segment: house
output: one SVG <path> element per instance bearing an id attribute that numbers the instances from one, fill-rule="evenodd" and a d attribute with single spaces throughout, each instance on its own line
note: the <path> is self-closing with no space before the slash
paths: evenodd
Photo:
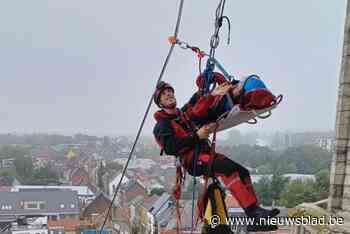
<path id="1" fill-rule="evenodd" d="M 316 180 L 316 179 L 315 175 L 307 174 L 294 174 L 290 173 L 292 174 L 283 174 L 282 176 L 289 179 L 291 181 L 300 180 L 304 182 L 308 181 L 309 180 L 313 181 L 314 183 Z"/>
<path id="2" fill-rule="evenodd" d="M 316 179 L 315 175 L 307 174 L 283 174 L 282 176 L 289 179 L 289 181 L 291 181 L 300 180 L 304 182 L 308 180 L 310 180 L 315 181 Z M 271 180 L 273 176 L 272 174 L 252 174 L 251 177 L 253 183 L 258 183 L 261 179 L 265 177 Z"/>
<path id="3" fill-rule="evenodd" d="M 81 217 L 86 223 L 84 226 L 86 228 L 97 228 L 101 226 L 106 216 L 108 209 L 111 204 L 111 199 L 109 199 L 108 195 L 104 194 L 105 193 L 100 193 L 83 211 Z M 126 230 L 130 233 L 132 231 L 128 230 L 129 224 L 128 226 L 129 216 L 129 209 L 118 206 L 114 203 L 111 208 L 106 224 L 106 228 L 115 228 L 121 231 L 121 230 L 125 231 Z"/>
<path id="4" fill-rule="evenodd" d="M 13 186 L 11 189 L 12 192 L 26 191 L 45 190 L 47 191 L 52 190 L 69 190 L 77 192 L 77 193 L 79 200 L 82 204 L 86 204 L 87 203 L 95 198 L 95 193 L 92 192 L 88 186 L 41 186 L 23 185 L 19 185 L 17 186 Z"/>
<path id="5" fill-rule="evenodd" d="M 33 226 L 19 226 L 17 227 L 12 227 L 10 232 L 7 233 L 11 234 L 9 233 L 14 234 L 49 234 L 48 229 L 47 227 Z"/>
<path id="6" fill-rule="evenodd" d="M 152 205 L 149 209 L 148 212 L 148 222 L 147 229 L 151 231 L 152 230 L 158 231 L 162 229 L 160 228 L 164 228 L 168 227 L 169 223 L 172 227 L 170 229 L 176 228 L 175 227 L 176 220 L 174 223 L 174 217 L 176 217 L 175 211 L 175 204 L 173 200 L 171 195 L 167 193 L 163 193 Z"/>
<path id="7" fill-rule="evenodd" d="M 111 203 L 111 199 L 104 193 L 100 193 L 100 194 L 96 196 L 96 197 L 90 204 L 85 207 L 82 213 L 82 218 L 87 219 L 93 219 L 93 217 L 97 215 L 104 214 L 110 205 Z M 116 209 L 116 205 L 114 205 L 113 204 L 111 213 L 113 217 L 113 213 L 114 214 Z"/>
<path id="8" fill-rule="evenodd" d="M 82 168 L 76 168 L 72 170 L 69 177 L 69 181 L 72 183 L 70 184 L 74 186 L 78 186 L 87 185 L 89 182 L 89 174 Z"/>
<path id="9" fill-rule="evenodd" d="M 150 159 L 140 158 L 136 158 L 135 156 L 135 158 L 131 160 L 128 166 L 128 168 L 132 169 L 136 168 L 145 169 L 150 169 L 153 167 L 158 165 L 154 160 Z M 118 164 L 125 165 L 127 160 L 127 158 L 116 158 L 118 159 L 114 159 L 113 162 L 117 162 Z"/>
<path id="10" fill-rule="evenodd" d="M 47 166 L 51 160 L 50 160 L 48 156 L 38 156 L 35 158 L 33 158 L 33 162 L 34 168 L 41 168 Z"/>
<path id="11" fill-rule="evenodd" d="M 21 217 L 32 217 L 47 216 L 49 220 L 56 220 L 68 218 L 75 219 L 79 219 L 79 203 L 78 196 L 77 192 L 68 190 L 46 190 L 42 190 L 10 192 L 0 192 L 0 220 L 6 217 L 12 216 L 16 218 Z"/>
<path id="12" fill-rule="evenodd" d="M 154 203 L 158 200 L 160 196 L 156 195 L 151 195 L 153 196 L 147 196 L 140 199 L 135 199 L 133 200 L 135 201 L 130 204 L 130 223 L 138 227 L 139 231 L 142 233 L 149 233 L 146 231 L 148 231 L 152 230 L 148 226 L 149 219 L 148 214 L 149 209 L 151 208 Z"/>
<path id="13" fill-rule="evenodd" d="M 114 176 L 109 178 L 111 179 L 108 180 L 108 188 L 107 193 L 111 198 L 114 194 L 114 192 L 115 192 L 121 178 L 122 174 L 123 173 L 119 173 Z M 129 179 L 125 176 L 124 175 L 122 182 L 122 184 L 125 184 L 129 182 Z"/>
<path id="14" fill-rule="evenodd" d="M 15 159 L 13 158 L 8 158 L 0 160 L 0 168 L 10 168 L 14 167 L 14 165 Z"/>
<path id="15" fill-rule="evenodd" d="M 120 200 L 122 205 L 126 205 L 132 203 L 134 199 L 138 198 L 145 198 L 148 196 L 147 191 L 137 180 L 130 180 L 129 183 L 126 184 L 121 187 L 120 192 Z"/>
<path id="16" fill-rule="evenodd" d="M 14 177 L 12 176 L 0 176 L 0 187 L 7 186 L 20 185 L 19 181 Z"/>
<path id="17" fill-rule="evenodd" d="M 76 232 L 80 226 L 82 222 L 78 219 L 63 219 L 61 220 L 49 220 L 47 225 L 49 230 L 49 234 L 57 234 L 61 233 L 70 234 L 76 234 Z"/>
<path id="18" fill-rule="evenodd" d="M 58 156 L 58 154 L 53 150 L 47 147 L 48 148 L 41 148 L 36 150 L 31 153 L 33 161 L 34 166 L 37 168 L 44 167 L 50 163 L 50 162 L 54 162 Z"/>
<path id="19" fill-rule="evenodd" d="M 119 183 L 119 181 L 121 177 L 122 172 L 120 171 L 110 170 L 106 170 L 102 176 L 102 183 L 103 189 L 102 187 L 103 192 L 107 194 L 109 197 L 113 196 L 114 192 L 116 189 Z M 125 175 L 123 179 L 122 184 L 123 185 L 129 182 L 128 175 Z M 96 184 L 99 184 L 99 180 L 98 183 Z"/>
<path id="20" fill-rule="evenodd" d="M 19 234 L 47 234 L 49 230 L 48 231 L 47 222 L 47 217 L 42 217 L 36 218 L 37 217 L 33 218 L 17 219 L 12 221 L 6 230 L 1 231 L 1 227 L 0 229 L 0 233 L 5 233 L 14 234 L 12 233 Z M 23 224 L 26 223 L 26 225 Z"/>

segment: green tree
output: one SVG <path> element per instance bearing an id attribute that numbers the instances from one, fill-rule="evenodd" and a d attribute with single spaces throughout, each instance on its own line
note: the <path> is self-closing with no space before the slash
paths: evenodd
<path id="1" fill-rule="evenodd" d="M 231 147 L 228 151 L 228 155 L 233 159 L 238 162 L 246 166 L 253 167 L 251 168 L 256 168 L 263 165 L 267 165 L 274 161 L 278 158 L 276 153 L 267 147 L 258 146 L 256 145 L 252 146 L 248 145 L 238 145 L 240 146 L 235 146 Z"/>
<path id="2" fill-rule="evenodd" d="M 17 157 L 14 162 L 17 173 L 19 176 L 21 181 L 25 183 L 29 181 L 33 178 L 33 166 L 32 159 L 29 157 Z"/>
<path id="3" fill-rule="evenodd" d="M 317 201 L 317 191 L 315 191 L 314 186 L 314 182 L 311 180 L 304 182 L 300 180 L 296 180 L 289 183 L 286 189 L 281 195 L 281 198 L 278 203 L 289 208 L 293 207 L 304 202 L 313 202 Z"/>
<path id="4" fill-rule="evenodd" d="M 264 205 L 271 205 L 275 200 L 278 204 L 278 201 L 281 197 L 281 195 L 285 190 L 286 185 L 287 186 L 288 182 L 288 178 L 284 178 L 282 175 L 278 174 L 274 174 L 270 179 L 268 176 L 264 176 L 257 182 L 259 183 L 254 184 L 255 189 L 260 202 Z"/>
<path id="5" fill-rule="evenodd" d="M 316 191 L 318 196 L 318 200 L 326 199 L 329 195 L 330 176 L 330 170 L 328 169 L 323 169 L 316 174 L 316 181 L 314 185 Z"/>
<path id="6" fill-rule="evenodd" d="M 0 148 L 0 159 L 13 158 L 22 158 L 26 155 L 29 155 L 29 148 L 25 147 L 13 146 L 9 145 L 5 145 Z"/>
<path id="7" fill-rule="evenodd" d="M 155 188 L 151 190 L 150 195 L 151 196 L 155 194 L 155 195 L 160 196 L 166 191 L 162 188 Z"/>
<path id="8" fill-rule="evenodd" d="M 268 178 L 270 177 L 264 176 L 257 182 L 259 183 L 255 183 L 254 186 L 255 189 L 260 203 L 264 205 L 271 205 L 272 203 L 272 195 L 270 187 L 271 187 L 271 179 Z"/>
<path id="9" fill-rule="evenodd" d="M 275 202 L 279 200 L 289 181 L 289 179 L 282 176 L 280 172 L 279 174 L 274 174 L 272 177 L 270 185 L 270 189 L 271 197 L 272 201 L 276 201 Z"/>
<path id="10" fill-rule="evenodd" d="M 45 181 L 46 180 L 55 181 L 59 180 L 59 178 L 55 171 L 48 165 L 47 166 L 36 169 L 33 174 L 34 176 L 33 180 Z"/>
<path id="11" fill-rule="evenodd" d="M 281 154 L 279 162 L 286 164 L 292 164 L 296 167 L 296 171 L 293 173 L 308 174 L 314 174 L 319 171 L 325 168 L 329 168 L 331 161 L 331 153 L 319 147 L 310 145 L 306 145 L 298 147 L 292 147 L 287 149 L 283 152 Z"/>

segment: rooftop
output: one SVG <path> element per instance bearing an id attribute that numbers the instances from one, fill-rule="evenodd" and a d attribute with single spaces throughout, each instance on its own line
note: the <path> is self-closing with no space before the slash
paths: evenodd
<path id="1" fill-rule="evenodd" d="M 59 190 L 51 191 L 40 190 L 36 191 L 31 191 L 9 192 L 0 192 L 0 216 L 7 215 L 27 215 L 32 214 L 30 215 L 61 214 L 79 214 L 79 205 L 77 192 L 68 190 Z"/>

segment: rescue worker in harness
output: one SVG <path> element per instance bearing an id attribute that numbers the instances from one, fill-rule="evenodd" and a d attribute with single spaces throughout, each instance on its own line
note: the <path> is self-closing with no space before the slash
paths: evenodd
<path id="1" fill-rule="evenodd" d="M 233 85 L 229 83 L 224 83 L 218 86 L 209 94 L 205 96 L 200 96 L 195 93 L 188 103 L 181 109 L 177 108 L 177 102 L 174 94 L 175 90 L 171 85 L 165 82 L 160 82 L 157 86 L 154 96 L 154 102 L 161 110 L 157 111 L 154 115 L 157 122 L 154 128 L 153 133 L 158 143 L 167 155 L 172 155 L 179 157 L 181 164 L 186 171 L 193 176 L 207 175 L 211 149 L 207 141 L 209 134 L 216 125 L 212 123 L 217 117 L 221 107 L 216 102 L 219 97 L 224 95 L 232 89 Z M 221 180 L 226 187 L 236 199 L 245 212 L 247 216 L 258 219 L 276 216 L 279 212 L 277 208 L 270 210 L 260 207 L 253 187 L 249 171 L 241 165 L 231 160 L 222 154 L 217 153 L 211 165 L 211 169 L 212 175 Z M 277 225 L 262 225 L 264 226 L 252 225 L 247 226 L 247 231 L 268 231 L 277 230 Z M 193 157 L 195 148 L 199 145 L 199 151 L 195 175 L 193 172 Z"/>

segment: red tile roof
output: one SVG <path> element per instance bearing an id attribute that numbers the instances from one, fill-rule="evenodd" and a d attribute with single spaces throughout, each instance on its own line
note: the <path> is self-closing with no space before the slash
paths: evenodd
<path id="1" fill-rule="evenodd" d="M 129 201 L 137 197 L 138 196 L 143 196 L 143 197 L 147 196 L 147 193 L 145 189 L 141 187 L 137 182 L 135 185 L 134 185 L 129 189 L 125 192 L 124 196 L 126 197 L 127 201 Z"/>
<path id="2" fill-rule="evenodd" d="M 80 224 L 80 220 L 72 219 L 63 219 L 54 221 L 52 220 L 48 220 L 48 224 L 49 228 L 59 227 L 63 227 L 65 231 L 75 231 L 76 229 Z"/>
<path id="3" fill-rule="evenodd" d="M 143 207 L 147 208 L 145 209 L 150 209 L 155 202 L 156 202 L 159 197 L 160 196 L 155 195 L 151 195 L 153 196 L 146 197 L 143 203 Z"/>
<path id="4" fill-rule="evenodd" d="M 10 192 L 11 191 L 11 187 L 9 186 L 0 186 L 0 192 Z"/>

